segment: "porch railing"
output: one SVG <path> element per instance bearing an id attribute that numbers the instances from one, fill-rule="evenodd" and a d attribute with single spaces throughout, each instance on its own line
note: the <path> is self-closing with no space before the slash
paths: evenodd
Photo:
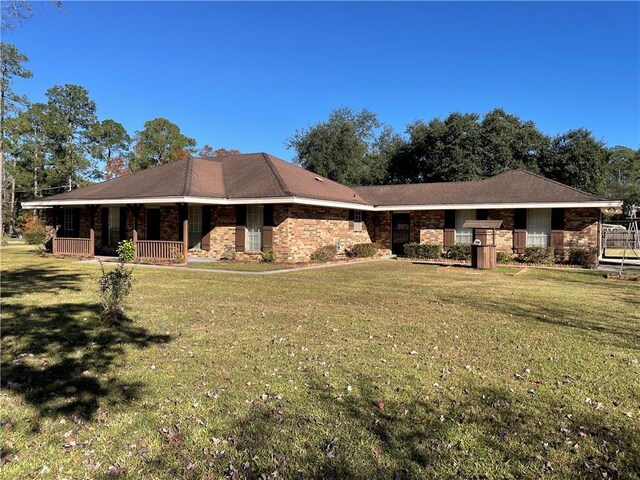
<path id="1" fill-rule="evenodd" d="M 95 238 L 93 229 L 90 229 L 90 238 L 80 238 L 58 237 L 55 234 L 52 238 L 52 251 L 54 255 L 67 256 L 82 256 L 93 257 L 95 253 Z"/>
<path id="2" fill-rule="evenodd" d="M 148 259 L 166 261 L 177 262 L 181 263 L 187 261 L 187 254 L 185 246 L 185 242 L 181 241 L 140 240 L 138 240 L 136 230 L 133 233 L 133 240 L 135 245 L 136 259 Z"/>

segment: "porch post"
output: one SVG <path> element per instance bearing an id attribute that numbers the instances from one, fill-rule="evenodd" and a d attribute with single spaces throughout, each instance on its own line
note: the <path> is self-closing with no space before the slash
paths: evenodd
<path id="1" fill-rule="evenodd" d="M 57 229 L 56 225 L 53 226 L 52 237 L 52 254 L 55 256 L 57 252 Z"/>
<path id="2" fill-rule="evenodd" d="M 138 238 L 137 229 L 136 231 L 134 228 L 132 237 L 134 246 L 134 260 L 137 259 L 138 249 Z"/>
<path id="3" fill-rule="evenodd" d="M 184 261 L 186 264 L 188 257 L 188 241 L 189 237 L 188 220 L 188 215 L 186 215 L 183 220 L 182 230 L 183 242 L 183 255 Z"/>
<path id="4" fill-rule="evenodd" d="M 95 254 L 95 234 L 93 226 L 91 226 L 89 233 L 89 256 L 94 258 Z"/>

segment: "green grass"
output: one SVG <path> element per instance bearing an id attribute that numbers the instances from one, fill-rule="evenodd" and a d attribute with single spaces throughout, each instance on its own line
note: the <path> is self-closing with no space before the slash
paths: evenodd
<path id="1" fill-rule="evenodd" d="M 0 403 L 3 452 L 3 478 L 224 478 L 274 478 L 332 478 L 604 478 L 639 478 L 640 466 L 640 290 L 637 282 L 607 282 L 599 272 L 528 269 L 516 274 L 514 268 L 488 272 L 386 261 L 269 276 L 208 275 L 195 271 L 136 269 L 130 312 L 132 322 L 116 327 L 100 325 L 96 292 L 97 265 L 35 256 L 23 246 L 2 248 L 2 389 Z"/>
<path id="2" fill-rule="evenodd" d="M 616 249 L 608 248 L 605 251 L 605 257 L 617 257 L 622 258 L 625 254 L 625 248 Z M 636 259 L 640 258 L 640 252 L 637 250 L 627 249 L 626 253 L 626 257 L 630 259 Z"/>

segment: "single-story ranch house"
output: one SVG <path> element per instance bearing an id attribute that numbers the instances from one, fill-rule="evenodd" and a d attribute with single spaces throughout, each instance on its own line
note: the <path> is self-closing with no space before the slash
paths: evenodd
<path id="1" fill-rule="evenodd" d="M 188 158 L 64 193 L 23 203 L 25 209 L 44 209 L 58 252 L 92 255 L 96 252 L 112 252 L 119 241 L 136 237 L 138 257 L 167 258 L 191 255 L 217 257 L 233 247 L 240 256 L 257 256 L 266 249 L 273 249 L 278 261 L 307 261 L 315 250 L 326 244 L 336 244 L 341 252 L 358 243 L 375 243 L 380 254 L 402 254 L 404 243 L 441 243 L 444 249 L 455 243 L 472 243 L 475 238 L 486 239 L 486 232 L 462 228 L 467 219 L 502 220 L 502 226 L 496 233 L 497 251 L 520 253 L 528 246 L 552 247 L 558 259 L 565 258 L 570 246 L 599 247 L 602 209 L 620 207 L 621 203 L 586 193 L 525 171 L 509 171 L 481 181 L 373 186 L 350 188 L 264 153 L 252 153 L 213 158 Z"/>

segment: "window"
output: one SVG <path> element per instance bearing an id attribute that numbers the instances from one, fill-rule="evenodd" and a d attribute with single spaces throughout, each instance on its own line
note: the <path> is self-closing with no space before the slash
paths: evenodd
<path id="1" fill-rule="evenodd" d="M 250 252 L 258 252 L 262 250 L 262 234 L 264 222 L 264 209 L 263 205 L 247 205 L 246 232 L 246 250 Z"/>
<path id="2" fill-rule="evenodd" d="M 527 209 L 527 236 L 526 243 L 527 247 L 548 247 L 549 245 L 551 226 L 551 209 Z"/>
<path id="3" fill-rule="evenodd" d="M 463 228 L 462 225 L 468 220 L 476 220 L 476 210 L 471 209 L 469 210 L 456 210 L 455 226 L 456 234 L 455 243 L 470 244 L 473 242 L 473 229 L 469 228 Z"/>
<path id="4" fill-rule="evenodd" d="M 63 208 L 63 231 L 65 237 L 71 237 L 75 235 L 74 228 L 74 210 L 70 208 Z"/>
<path id="5" fill-rule="evenodd" d="M 202 207 L 199 205 L 189 205 L 188 211 L 188 215 L 189 233 L 188 244 L 189 248 L 200 248 L 201 244 L 202 232 Z"/>
<path id="6" fill-rule="evenodd" d="M 109 245 L 116 245 L 120 240 L 120 207 L 109 207 Z"/>
<path id="7" fill-rule="evenodd" d="M 354 221 L 353 226 L 354 226 L 353 230 L 356 231 L 362 231 L 362 226 L 363 218 L 362 211 L 356 210 L 354 212 Z"/>

